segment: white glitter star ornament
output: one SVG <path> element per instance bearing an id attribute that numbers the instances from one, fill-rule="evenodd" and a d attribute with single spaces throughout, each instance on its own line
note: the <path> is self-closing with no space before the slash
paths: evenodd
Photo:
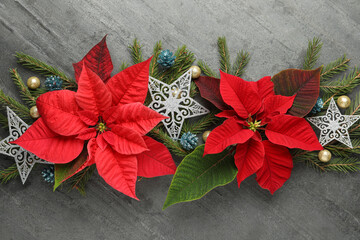
<path id="1" fill-rule="evenodd" d="M 163 123 L 171 138 L 175 140 L 179 139 L 180 134 L 184 120 L 190 118 L 202 115 L 209 113 L 209 110 L 204 107 L 197 102 L 189 96 L 191 82 L 192 70 L 190 69 L 176 80 L 176 81 L 169 85 L 161 81 L 151 77 L 149 77 L 149 91 L 151 95 L 153 101 L 150 103 L 149 107 L 161 114 L 170 118 L 162 120 Z"/>
<path id="2" fill-rule="evenodd" d="M 337 106 L 333 98 L 332 98 L 325 116 L 310 117 L 306 119 L 321 130 L 319 142 L 323 146 L 334 140 L 338 141 L 342 143 L 351 148 L 353 148 L 348 131 L 348 130 L 356 121 L 360 119 L 360 116 L 348 115 L 342 115 Z"/>
<path id="3" fill-rule="evenodd" d="M 7 155 L 14 158 L 23 184 L 24 184 L 35 163 L 52 164 L 52 163 L 46 161 L 39 158 L 33 154 L 27 151 L 21 147 L 15 144 L 8 143 L 14 141 L 22 135 L 29 127 L 26 123 L 15 114 L 11 109 L 7 107 L 8 122 L 10 135 L 6 138 L 0 141 L 0 153 Z"/>

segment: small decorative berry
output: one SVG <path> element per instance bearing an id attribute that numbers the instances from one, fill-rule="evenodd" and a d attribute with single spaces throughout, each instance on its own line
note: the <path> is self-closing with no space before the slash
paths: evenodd
<path id="1" fill-rule="evenodd" d="M 315 105 L 312 109 L 311 112 L 313 114 L 317 114 L 315 113 L 320 112 L 323 107 L 324 102 L 323 102 L 322 98 L 319 97 L 317 100 L 317 101 Z"/>
<path id="2" fill-rule="evenodd" d="M 49 183 L 54 183 L 54 168 L 55 167 L 51 166 L 48 168 L 44 168 L 42 172 L 41 173 L 44 180 Z"/>
<path id="3" fill-rule="evenodd" d="M 180 143 L 185 150 L 192 150 L 197 146 L 198 142 L 198 137 L 195 136 L 197 135 L 190 133 L 192 132 L 188 132 L 183 134 L 180 140 Z"/>
<path id="4" fill-rule="evenodd" d="M 172 66 L 174 64 L 176 56 L 173 56 L 173 53 L 171 51 L 167 50 L 163 50 L 159 55 L 158 57 L 158 61 L 157 62 L 162 66 L 166 68 L 168 68 Z"/>
<path id="5" fill-rule="evenodd" d="M 62 90 L 62 85 L 63 81 L 61 80 L 59 76 L 50 76 L 46 78 L 45 83 L 45 87 L 46 87 L 48 91 L 61 90 Z"/>

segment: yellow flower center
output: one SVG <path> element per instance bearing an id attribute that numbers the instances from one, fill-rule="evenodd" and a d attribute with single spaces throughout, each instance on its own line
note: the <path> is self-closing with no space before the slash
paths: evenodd
<path id="1" fill-rule="evenodd" d="M 97 131 L 99 131 L 101 133 L 105 132 L 107 129 L 106 124 L 102 122 L 98 123 L 96 127 Z"/>
<path id="2" fill-rule="evenodd" d="M 256 132 L 256 131 L 261 125 L 261 121 L 254 120 L 256 121 L 252 122 L 248 122 L 249 125 L 248 128 L 253 131 Z"/>

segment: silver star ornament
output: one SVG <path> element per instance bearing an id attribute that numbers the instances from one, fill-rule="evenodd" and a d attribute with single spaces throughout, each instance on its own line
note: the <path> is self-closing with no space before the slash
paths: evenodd
<path id="1" fill-rule="evenodd" d="M 202 115 L 209 113 L 209 110 L 204 107 L 197 102 L 189 96 L 190 92 L 191 78 L 192 74 L 192 70 L 190 69 L 171 84 L 169 85 L 161 81 L 151 77 L 149 77 L 149 91 L 152 97 L 152 101 L 149 105 L 150 108 L 165 116 L 169 118 L 162 120 L 162 121 L 171 138 L 175 140 L 179 139 L 180 134 L 184 120 L 190 118 Z"/>
<path id="2" fill-rule="evenodd" d="M 46 161 L 39 158 L 33 154 L 27 151 L 18 145 L 12 144 L 10 142 L 14 141 L 22 135 L 29 127 L 26 123 L 15 114 L 11 109 L 7 107 L 8 122 L 10 135 L 4 139 L 0 141 L 0 153 L 14 158 L 23 184 L 25 183 L 35 163 L 52 164 L 52 163 Z"/>
<path id="3" fill-rule="evenodd" d="M 309 117 L 306 119 L 320 129 L 320 136 L 319 141 L 322 146 L 324 146 L 330 142 L 334 140 L 338 141 L 344 144 L 350 148 L 353 148 L 351 140 L 349 134 L 348 130 L 354 123 L 360 119 L 360 116 L 348 115 L 342 115 L 337 106 L 333 98 L 332 98 L 326 113 L 324 116 L 313 117 Z"/>

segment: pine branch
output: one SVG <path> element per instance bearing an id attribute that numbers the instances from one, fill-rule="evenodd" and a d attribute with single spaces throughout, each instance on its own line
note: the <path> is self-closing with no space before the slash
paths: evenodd
<path id="1" fill-rule="evenodd" d="M 248 63 L 250 59 L 249 53 L 245 51 L 241 50 L 237 55 L 235 62 L 233 66 L 233 69 L 232 74 L 238 77 L 239 77 L 244 73 L 244 69 Z"/>
<path id="2" fill-rule="evenodd" d="M 65 89 L 70 89 L 75 88 L 77 87 L 77 83 L 72 79 L 67 76 L 56 68 L 49 65 L 41 61 L 26 54 L 17 51 L 16 55 L 18 62 L 27 68 L 31 70 L 39 73 L 45 76 L 49 76 L 54 75 L 58 76 L 64 81 L 64 85 L 66 85 Z"/>
<path id="3" fill-rule="evenodd" d="M 200 68 L 202 72 L 203 73 L 208 76 L 218 78 L 220 77 L 205 63 L 206 62 L 200 60 L 199 62 L 198 60 L 198 65 Z"/>
<path id="4" fill-rule="evenodd" d="M 356 87 L 360 84 L 360 72 L 358 68 L 354 67 L 353 71 L 347 75 L 346 75 L 341 79 L 325 84 L 327 85 L 320 84 L 320 88 L 325 94 L 322 99 L 326 99 L 324 102 L 324 107 L 326 107 L 331 99 L 331 98 L 336 96 L 345 95 L 349 93 Z"/>
<path id="5" fill-rule="evenodd" d="M 135 38 L 133 42 L 133 45 L 130 45 L 129 48 L 131 55 L 133 63 L 134 64 L 135 64 L 139 63 L 143 61 L 142 52 L 141 47 L 142 49 L 142 47 L 136 38 Z"/>
<path id="6" fill-rule="evenodd" d="M 0 114 L 0 123 L 1 127 L 5 128 L 3 129 L 8 129 L 8 120 L 6 116 L 1 113 Z"/>
<path id="7" fill-rule="evenodd" d="M 83 170 L 75 175 L 69 179 L 71 188 L 69 189 L 77 189 L 80 193 L 81 195 L 85 196 L 86 194 L 85 188 L 86 184 L 90 179 L 94 172 L 96 168 L 95 165 L 94 165 L 87 167 Z"/>
<path id="8" fill-rule="evenodd" d="M 172 152 L 177 155 L 183 157 L 190 153 L 183 149 L 178 141 L 174 141 L 169 135 L 158 127 L 155 127 L 149 134 L 154 137 L 163 142 L 164 145 Z"/>
<path id="9" fill-rule="evenodd" d="M 10 69 L 11 78 L 12 78 L 15 84 L 19 89 L 21 95 L 23 99 L 27 104 L 27 105 L 31 107 L 36 105 L 36 99 L 31 93 L 29 90 L 29 89 L 24 83 L 17 70 L 15 69 Z"/>
<path id="10" fill-rule="evenodd" d="M 319 57 L 319 54 L 323 44 L 320 39 L 315 37 L 312 41 L 309 41 L 306 55 L 303 67 L 304 70 L 309 70 L 313 69 Z"/>
<path id="11" fill-rule="evenodd" d="M 330 79 L 335 75 L 345 71 L 349 68 L 348 63 L 350 60 L 351 59 L 347 59 L 345 53 L 344 56 L 338 59 L 333 62 L 329 63 L 326 67 L 322 69 L 321 77 L 321 81 L 325 81 Z"/>
<path id="12" fill-rule="evenodd" d="M 293 155 L 293 160 L 296 162 L 301 162 L 305 163 L 308 167 L 311 167 L 319 171 L 325 171 L 325 169 L 322 165 L 322 162 L 319 161 L 317 156 L 319 152 L 315 151 L 311 151 L 299 150 Z"/>
<path id="13" fill-rule="evenodd" d="M 190 97 L 194 97 L 198 92 L 198 90 L 196 85 L 192 80 L 190 88 L 190 94 L 189 92 Z"/>
<path id="14" fill-rule="evenodd" d="M 355 157 L 350 157 L 346 158 L 342 158 L 332 159 L 330 163 L 328 164 L 324 164 L 324 167 L 326 171 L 331 171 L 347 173 L 350 172 L 355 172 L 360 170 L 360 162 L 359 158 Z"/>
<path id="15" fill-rule="evenodd" d="M 199 120 L 195 122 L 185 121 L 183 126 L 182 129 L 181 134 L 188 132 L 190 132 L 194 134 L 198 134 L 203 132 L 209 128 L 211 126 L 219 122 L 219 118 L 215 117 L 215 113 L 212 112 L 212 113 L 206 115 Z"/>
<path id="16" fill-rule="evenodd" d="M 4 106 L 8 106 L 19 115 L 20 118 L 27 119 L 31 119 L 30 112 L 29 114 L 29 109 L 24 105 L 18 102 L 14 99 L 8 96 L 1 90 L 0 91 L 0 103 L 4 105 Z"/>
<path id="17" fill-rule="evenodd" d="M 120 67 L 119 70 L 120 72 L 124 70 L 129 67 L 129 64 L 126 62 L 122 62 Z"/>
<path id="18" fill-rule="evenodd" d="M 346 109 L 345 114 L 346 115 L 359 115 L 360 113 L 360 92 L 358 92 L 357 95 L 356 95 L 354 100 L 352 100 L 350 105 L 349 108 Z"/>
<path id="19" fill-rule="evenodd" d="M 218 49 L 220 57 L 220 68 L 223 72 L 228 73 L 230 73 L 231 69 L 229 52 L 228 49 L 225 37 L 219 37 L 218 40 Z"/>
<path id="20" fill-rule="evenodd" d="M 6 183 L 10 180 L 16 178 L 18 175 L 19 177 L 19 172 L 15 163 L 8 168 L 0 171 L 0 179 L 2 184 L 5 183 Z"/>
<path id="21" fill-rule="evenodd" d="M 158 41 L 155 45 L 153 51 L 153 57 L 150 64 L 150 76 L 154 77 L 154 78 L 158 79 L 160 73 L 159 72 L 159 67 L 157 62 L 159 54 L 161 53 L 162 46 L 162 42 L 160 41 Z"/>

